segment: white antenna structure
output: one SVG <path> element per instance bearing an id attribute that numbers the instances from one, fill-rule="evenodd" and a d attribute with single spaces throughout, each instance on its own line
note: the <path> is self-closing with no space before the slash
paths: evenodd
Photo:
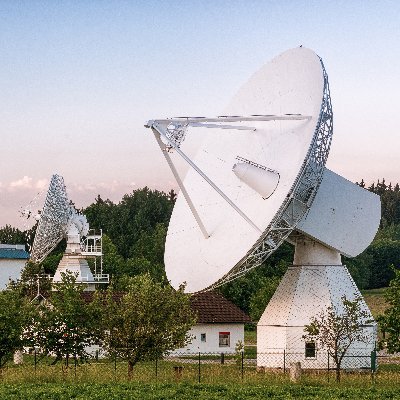
<path id="1" fill-rule="evenodd" d="M 290 361 L 307 361 L 306 368 L 320 368 L 326 364 L 326 354 L 310 361 L 310 350 L 303 341 L 304 328 L 313 316 L 331 306 L 340 313 L 343 308 L 341 301 L 343 294 L 350 300 L 361 296 L 346 267 L 342 265 L 340 254 L 352 257 L 357 256 L 370 244 L 378 229 L 380 218 L 380 198 L 325 168 L 333 133 L 333 116 L 328 78 L 323 62 L 313 51 L 302 47 L 284 52 L 256 72 L 242 87 L 231 101 L 223 116 L 213 118 L 189 117 L 149 120 L 145 126 L 151 128 L 159 146 L 181 190 L 177 198 L 168 228 L 164 257 L 167 275 L 174 287 L 185 281 L 189 292 L 209 290 L 236 279 L 262 263 L 286 241 L 295 245 L 294 264 L 287 271 L 258 324 L 257 335 L 258 353 L 257 366 L 268 368 L 281 368 L 279 356 L 267 357 L 267 353 L 297 353 Z M 374 347 L 377 325 L 366 320 L 363 329 L 369 340 L 368 344 L 354 343 L 349 354 L 370 354 Z M 182 149 L 184 142 L 188 142 L 192 128 L 198 128 L 204 140 L 192 159 Z M 175 152 L 191 167 L 184 178 L 179 174 L 172 157 Z M 366 357 L 351 361 L 354 366 L 364 367 Z M 363 308 L 372 316 L 364 301 Z"/>
<path id="2" fill-rule="evenodd" d="M 102 249 L 102 231 L 97 232 L 89 229 L 89 225 L 85 216 L 77 212 L 75 208 L 70 202 L 67 195 L 63 178 L 56 174 L 52 176 L 42 212 L 41 213 L 32 248 L 31 256 L 31 260 L 38 263 L 43 261 L 46 257 L 57 245 L 64 238 L 66 238 L 67 244 L 66 250 L 53 278 L 53 282 L 60 282 L 62 278 L 62 273 L 69 271 L 73 273 L 77 276 L 77 283 L 87 283 L 87 290 L 94 290 L 97 283 L 109 283 L 109 274 L 103 274 Z M 94 274 L 92 273 L 88 264 L 85 258 L 93 258 L 95 266 Z"/>
<path id="3" fill-rule="evenodd" d="M 70 207 L 63 178 L 58 175 L 53 175 L 51 179 L 43 208 L 41 213 L 32 248 L 31 256 L 31 260 L 38 263 L 42 261 L 57 245 L 65 236 L 68 223 L 73 213 Z"/>

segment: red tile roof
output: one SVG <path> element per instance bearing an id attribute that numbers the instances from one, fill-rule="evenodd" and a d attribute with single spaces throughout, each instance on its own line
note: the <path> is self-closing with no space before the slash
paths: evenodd
<path id="1" fill-rule="evenodd" d="M 190 299 L 192 310 L 196 312 L 197 316 L 197 323 L 246 323 L 251 322 L 250 317 L 233 303 L 225 298 L 220 293 L 212 291 L 204 292 L 192 294 Z M 93 299 L 94 292 L 83 292 L 82 297 L 86 303 L 90 303 Z M 123 296 L 123 292 L 116 292 L 112 295 L 115 301 L 119 301 Z"/>
<path id="2" fill-rule="evenodd" d="M 196 293 L 191 296 L 191 305 L 193 310 L 197 312 L 198 318 L 197 323 L 244 323 L 251 322 L 250 317 L 234 304 L 221 295 L 220 293 L 212 291 Z"/>

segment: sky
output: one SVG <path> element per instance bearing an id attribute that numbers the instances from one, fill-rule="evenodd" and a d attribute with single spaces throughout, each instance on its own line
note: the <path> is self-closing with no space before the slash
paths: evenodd
<path id="1" fill-rule="evenodd" d="M 301 45 L 312 49 L 322 58 L 329 76 L 334 116 L 334 135 L 327 167 L 354 182 L 363 179 L 368 183 L 383 177 L 392 182 L 400 182 L 398 113 L 400 86 L 400 1 L 234 1 L 173 1 L 89 1 L 35 1 L 0 0 L 0 227 L 8 224 L 24 228 L 19 213 L 40 191 L 45 191 L 52 174 L 57 173 L 64 177 L 70 198 L 80 207 L 90 205 L 97 195 L 119 202 L 124 194 L 145 186 L 155 189 L 168 190 L 176 185 L 151 132 L 143 126 L 148 119 L 187 115 L 218 116 L 242 84 L 261 66 L 283 51 Z"/>

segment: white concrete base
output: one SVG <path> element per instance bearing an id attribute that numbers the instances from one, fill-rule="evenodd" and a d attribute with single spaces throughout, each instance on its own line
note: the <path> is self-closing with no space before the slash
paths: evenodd
<path id="1" fill-rule="evenodd" d="M 94 278 L 86 259 L 82 255 L 76 254 L 64 254 L 59 264 L 55 274 L 53 278 L 53 283 L 58 283 L 62 281 L 62 273 L 66 273 L 68 271 L 74 274 L 76 274 L 77 278 L 76 283 L 86 283 L 87 285 L 84 291 L 94 291 L 95 289 Z"/>
<path id="2" fill-rule="evenodd" d="M 304 326 L 310 323 L 310 319 L 333 305 L 339 312 L 342 308 L 342 296 L 344 295 L 351 300 L 361 295 L 346 267 L 342 265 L 294 265 L 288 269 L 276 291 L 266 308 L 257 326 L 257 366 L 267 368 L 282 368 L 293 362 L 301 362 L 301 366 L 306 369 L 327 368 L 328 361 L 326 351 L 317 349 L 315 357 L 306 357 L 305 351 Z M 354 343 L 349 349 L 346 355 L 356 355 L 361 357 L 344 359 L 342 364 L 343 368 L 369 368 L 371 352 L 374 348 L 376 339 L 376 322 L 365 325 L 364 329 L 370 339 L 368 343 Z M 305 262 L 310 261 L 315 262 L 316 257 L 300 245 L 296 250 L 295 260 Z M 327 248 L 324 256 L 320 253 L 322 260 L 338 260 L 333 251 Z M 325 253 L 322 245 L 315 244 L 314 251 Z M 363 302 L 363 308 L 370 314 L 370 320 L 374 320 L 365 302 Z M 330 360 L 330 367 L 333 368 L 333 360 Z"/>

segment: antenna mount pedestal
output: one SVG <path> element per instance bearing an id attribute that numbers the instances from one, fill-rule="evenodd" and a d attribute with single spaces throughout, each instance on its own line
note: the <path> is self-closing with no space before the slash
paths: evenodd
<path id="1" fill-rule="evenodd" d="M 257 367 L 269 369 L 284 368 L 284 363 L 301 362 L 302 367 L 308 369 L 323 369 L 328 367 L 328 356 L 326 350 L 317 349 L 311 358 L 303 338 L 305 325 L 309 325 L 311 317 L 316 316 L 332 305 L 339 314 L 342 310 L 342 297 L 353 300 L 361 295 L 354 281 L 345 266 L 341 264 L 340 253 L 302 235 L 297 237 L 294 261 L 294 265 L 289 267 L 282 280 L 266 308 L 257 325 Z M 368 335 L 369 339 L 368 343 L 353 343 L 346 354 L 353 357 L 344 358 L 342 368 L 368 368 L 370 364 L 369 356 L 374 348 L 376 339 L 376 324 L 364 300 L 361 307 L 369 313 L 371 322 L 366 322 L 363 326 L 364 333 Z"/>

